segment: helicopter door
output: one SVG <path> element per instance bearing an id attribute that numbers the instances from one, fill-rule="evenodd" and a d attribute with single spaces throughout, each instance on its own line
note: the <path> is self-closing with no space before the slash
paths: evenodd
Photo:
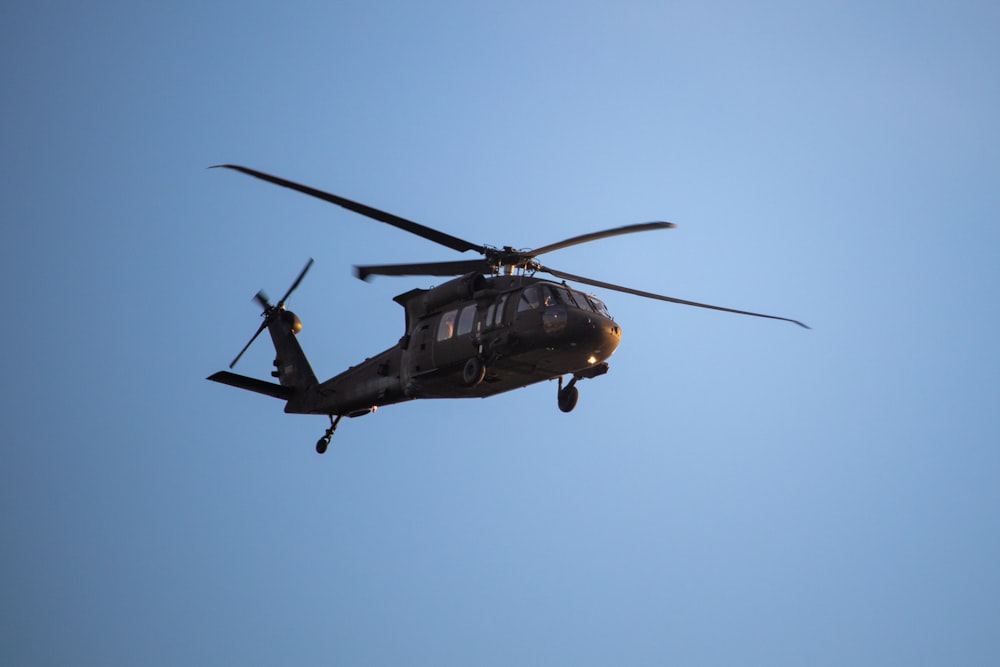
<path id="1" fill-rule="evenodd" d="M 431 322 L 424 320 L 419 323 L 410 345 L 411 361 L 410 367 L 415 375 L 433 369 L 433 343 L 431 333 Z"/>
<path id="2" fill-rule="evenodd" d="M 435 367 L 441 368 L 463 363 L 474 354 L 473 338 L 472 333 L 474 328 L 477 310 L 476 304 L 472 303 L 444 312 L 439 319 L 436 334 L 433 359 Z"/>

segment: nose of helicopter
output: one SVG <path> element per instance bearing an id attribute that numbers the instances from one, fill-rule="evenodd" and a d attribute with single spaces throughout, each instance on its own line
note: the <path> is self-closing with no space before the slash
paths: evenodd
<path id="1" fill-rule="evenodd" d="M 589 366 L 605 361 L 612 355 L 620 344 L 622 332 L 620 326 L 610 318 L 583 311 L 570 312 L 568 329 L 572 339 L 571 345 L 587 355 L 586 360 Z"/>

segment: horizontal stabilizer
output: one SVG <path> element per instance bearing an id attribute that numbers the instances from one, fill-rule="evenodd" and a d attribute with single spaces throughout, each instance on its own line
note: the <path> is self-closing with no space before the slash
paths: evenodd
<path id="1" fill-rule="evenodd" d="M 220 371 L 206 378 L 213 381 L 280 399 L 285 400 L 291 399 L 295 393 L 295 388 L 280 385 L 226 371 Z"/>

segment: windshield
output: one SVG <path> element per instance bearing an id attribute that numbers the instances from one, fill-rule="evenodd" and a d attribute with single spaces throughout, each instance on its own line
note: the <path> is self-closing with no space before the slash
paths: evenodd
<path id="1" fill-rule="evenodd" d="M 605 317 L 611 318 L 611 317 L 604 303 L 596 297 L 589 295 L 585 295 L 585 299 L 593 311 Z"/>
<path id="2" fill-rule="evenodd" d="M 574 291 L 562 286 L 551 284 L 538 284 L 527 287 L 523 290 L 518 301 L 518 311 L 532 310 L 541 307 L 546 307 L 561 304 L 594 312 L 610 319 L 612 319 L 604 303 L 597 297 Z"/>

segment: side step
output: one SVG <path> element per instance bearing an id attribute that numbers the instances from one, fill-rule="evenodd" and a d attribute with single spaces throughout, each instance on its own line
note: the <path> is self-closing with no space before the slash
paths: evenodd
<path id="1" fill-rule="evenodd" d="M 288 387 L 225 371 L 219 371 L 206 379 L 261 394 L 288 401 L 297 393 L 293 387 Z"/>

